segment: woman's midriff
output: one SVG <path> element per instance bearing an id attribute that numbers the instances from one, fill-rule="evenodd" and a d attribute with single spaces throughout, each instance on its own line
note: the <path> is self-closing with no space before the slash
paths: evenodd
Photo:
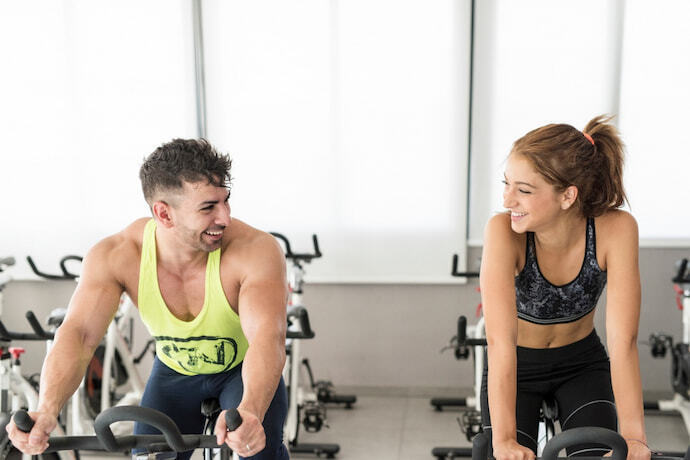
<path id="1" fill-rule="evenodd" d="M 594 328 L 594 310 L 582 318 L 574 322 L 549 325 L 544 325 L 532 323 L 524 320 L 518 319 L 517 337 L 517 345 L 521 347 L 530 348 L 536 348 L 540 349 L 561 347 L 578 341 L 588 336 Z"/>

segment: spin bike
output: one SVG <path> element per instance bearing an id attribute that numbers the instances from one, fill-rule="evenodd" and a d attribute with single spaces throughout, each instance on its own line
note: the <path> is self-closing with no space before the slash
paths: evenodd
<path id="1" fill-rule="evenodd" d="M 678 308 L 682 311 L 682 339 L 681 343 L 674 343 L 673 336 L 662 333 L 651 334 L 650 339 L 652 357 L 663 358 L 669 349 L 671 353 L 671 383 L 674 393 L 674 399 L 650 402 L 645 401 L 644 406 L 646 410 L 673 411 L 681 414 L 687 431 L 690 437 L 690 269 L 687 259 L 682 259 L 678 264 L 678 270 L 672 279 L 677 295 Z"/>
<path id="2" fill-rule="evenodd" d="M 98 415 L 94 423 L 95 436 L 64 436 L 50 437 L 45 453 L 67 450 L 105 451 L 115 453 L 129 452 L 135 449 L 146 449 L 145 453 L 133 456 L 138 460 L 171 460 L 176 458 L 177 453 L 202 448 L 206 451 L 212 449 L 219 449 L 224 453 L 220 458 L 227 459 L 232 452 L 226 445 L 216 445 L 216 435 L 181 434 L 174 422 L 166 415 L 153 409 L 136 406 L 118 406 L 107 409 Z M 160 430 L 161 435 L 130 435 L 124 436 L 115 434 L 110 426 L 118 422 L 141 422 Z M 19 411 L 12 417 L 19 430 L 29 432 L 33 426 L 33 421 L 25 411 Z M 226 412 L 225 420 L 229 431 L 233 431 L 241 425 L 242 421 L 240 414 L 233 408 Z"/>
<path id="3" fill-rule="evenodd" d="M 117 314 L 109 326 L 103 342 L 97 348 L 78 389 L 71 398 L 66 410 L 68 433 L 75 435 L 93 433 L 93 422 L 98 413 L 116 404 L 121 405 L 139 404 L 143 393 L 145 384 L 136 367 L 149 349 L 154 340 L 149 340 L 139 357 L 134 355 L 131 347 L 134 316 L 136 309 L 127 295 L 123 294 Z M 48 274 L 38 269 L 31 257 L 27 255 L 27 261 L 35 274 L 42 278 L 50 280 L 78 280 L 78 275 L 69 271 L 66 265 L 69 261 L 81 262 L 81 256 L 65 256 L 60 261 L 61 274 Z M 31 324 L 37 334 L 52 335 L 62 323 L 66 313 L 66 309 L 55 309 L 47 320 L 51 331 L 45 331 L 37 321 Z M 131 433 L 133 428 L 132 424 L 119 424 L 113 428 L 120 434 Z"/>
<path id="4" fill-rule="evenodd" d="M 307 432 L 318 432 L 326 425 L 326 402 L 341 402 L 351 405 L 357 399 L 353 396 L 339 396 L 332 392 L 332 384 L 328 382 L 314 382 L 310 367 L 307 360 L 300 360 L 300 340 L 313 339 L 314 335 L 309 322 L 308 312 L 302 303 L 304 269 L 302 265 L 322 256 L 316 235 L 312 235 L 314 253 L 296 253 L 292 251 L 289 240 L 283 234 L 271 232 L 273 236 L 283 243 L 286 258 L 291 262 L 288 273 L 289 295 L 287 309 L 288 327 L 286 345 L 287 359 L 283 374 L 288 390 L 288 412 L 285 424 L 285 437 L 291 453 L 325 454 L 329 458 L 333 458 L 340 449 L 339 444 L 309 443 L 300 443 L 298 439 L 300 422 Z M 306 389 L 299 384 L 299 375 L 302 364 L 307 368 L 310 378 L 310 388 Z"/>

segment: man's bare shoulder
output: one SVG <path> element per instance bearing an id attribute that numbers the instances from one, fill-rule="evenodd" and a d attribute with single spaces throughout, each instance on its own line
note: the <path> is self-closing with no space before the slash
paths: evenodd
<path id="1" fill-rule="evenodd" d="M 235 256 L 246 255 L 254 255 L 266 252 L 279 252 L 282 256 L 282 250 L 279 244 L 272 235 L 267 232 L 258 229 L 234 217 L 229 228 L 229 233 L 230 237 L 224 247 L 224 252 L 232 252 Z"/>
<path id="2" fill-rule="evenodd" d="M 122 230 L 114 234 L 104 238 L 91 248 L 87 256 L 90 260 L 91 264 L 95 263 L 102 266 L 107 267 L 109 272 L 121 282 L 125 280 L 127 273 L 131 273 L 131 266 L 139 266 L 144 227 L 151 218 L 141 218 L 133 222 Z"/>
<path id="3" fill-rule="evenodd" d="M 237 263 L 250 267 L 259 264 L 272 264 L 277 263 L 284 266 L 284 254 L 279 244 L 273 236 L 266 232 L 253 227 L 238 219 L 234 218 L 229 228 L 229 238 L 223 249 L 223 260 L 233 264 Z"/>

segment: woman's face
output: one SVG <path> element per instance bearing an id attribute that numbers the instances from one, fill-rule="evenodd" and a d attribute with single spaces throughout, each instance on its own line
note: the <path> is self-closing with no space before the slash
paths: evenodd
<path id="1" fill-rule="evenodd" d="M 563 192 L 558 192 L 554 186 L 546 181 L 542 175 L 536 171 L 531 161 L 521 154 L 512 153 L 508 158 L 504 174 L 503 206 L 511 212 L 511 228 L 518 233 L 529 231 L 535 232 L 552 223 L 563 211 Z"/>

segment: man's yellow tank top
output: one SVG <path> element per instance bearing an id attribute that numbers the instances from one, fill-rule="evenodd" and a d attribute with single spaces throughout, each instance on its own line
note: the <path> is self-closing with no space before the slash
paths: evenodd
<path id="1" fill-rule="evenodd" d="M 191 321 L 183 321 L 175 317 L 169 310 L 160 292 L 158 281 L 155 231 L 156 225 L 153 219 L 146 224 L 143 237 L 138 293 L 138 307 L 142 320 L 156 342 L 156 351 L 158 359 L 173 370 L 186 375 L 209 374 L 219 373 L 230 369 L 242 362 L 248 347 L 248 342 L 242 331 L 239 318 L 228 302 L 222 287 L 220 277 L 220 264 L 221 250 L 218 249 L 208 254 L 205 279 L 205 297 L 202 309 L 198 316 Z"/>

